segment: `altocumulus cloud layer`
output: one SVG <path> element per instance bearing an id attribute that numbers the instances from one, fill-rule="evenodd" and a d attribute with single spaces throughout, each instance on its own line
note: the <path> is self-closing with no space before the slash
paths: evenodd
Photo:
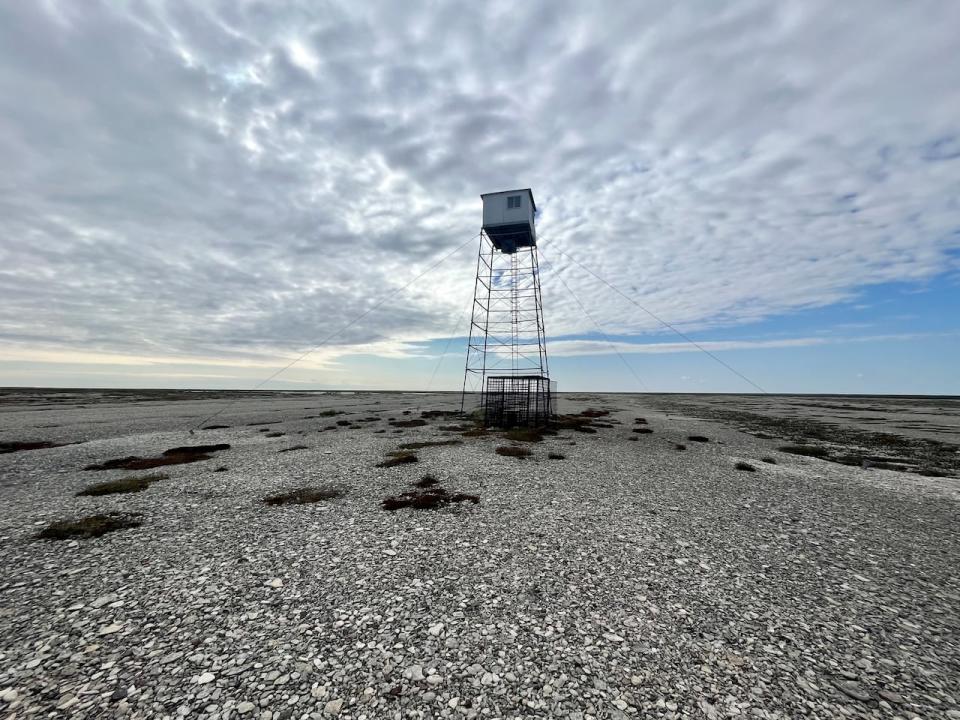
<path id="1" fill-rule="evenodd" d="M 956 266 L 950 254 L 960 243 L 960 62 L 956 42 L 960 3 L 943 1 L 646 3 L 274 3 L 47 2 L 0 5 L 0 342 L 17 357 L 49 360 L 68 350 L 83 358 L 209 358 L 251 362 L 303 350 L 478 231 L 480 192 L 531 185 L 539 202 L 550 332 L 573 337 L 593 329 L 552 273 L 597 307 L 606 331 L 629 336 L 656 330 L 654 323 L 564 259 L 556 248 L 573 254 L 661 315 L 689 330 L 726 327 L 851 298 L 869 284 L 927 279 Z M 343 334 L 338 351 L 415 352 L 417 341 L 446 336 L 472 291 L 473 244 L 429 277 Z"/>

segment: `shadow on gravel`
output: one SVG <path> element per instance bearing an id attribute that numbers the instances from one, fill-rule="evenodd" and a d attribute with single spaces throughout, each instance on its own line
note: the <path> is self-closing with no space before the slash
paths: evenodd
<path id="1" fill-rule="evenodd" d="M 756 472 L 757 470 L 754 466 L 748 463 L 740 461 L 735 464 L 735 469 L 739 471 Z"/>
<path id="2" fill-rule="evenodd" d="M 419 481 L 415 483 L 416 487 L 421 488 L 426 488 L 434 486 L 439 483 L 438 479 L 434 476 L 429 474 L 425 474 Z"/>
<path id="3" fill-rule="evenodd" d="M 35 536 L 40 539 L 63 540 L 92 538 L 101 536 L 107 533 L 125 529 L 138 527 L 142 525 L 139 515 L 105 514 L 97 514 L 76 519 L 57 521 L 50 524 Z"/>
<path id="4" fill-rule="evenodd" d="M 92 485 L 75 494 L 79 496 L 99 496 L 113 494 L 140 492 L 147 489 L 150 485 L 161 480 L 167 480 L 169 476 L 163 473 L 156 473 L 140 477 L 131 476 L 112 481 L 108 481 Z"/>
<path id="5" fill-rule="evenodd" d="M 277 451 L 279 453 L 283 453 L 300 450 L 307 449 L 309 447 L 305 445 L 297 445 L 284 448 Z"/>
<path id="6" fill-rule="evenodd" d="M 562 460 L 566 459 L 566 456 L 560 453 L 552 452 L 548 454 L 548 459 L 555 460 Z"/>
<path id="7" fill-rule="evenodd" d="M 123 458 L 111 459 L 99 464 L 93 464 L 86 466 L 83 470 L 107 470 L 116 469 L 139 470 L 151 469 L 157 467 L 191 463 L 210 459 L 212 453 L 231 448 L 230 444 L 216 444 L 214 445 L 182 446 L 166 450 L 161 457 L 145 458 L 137 456 L 128 456 Z"/>
<path id="8" fill-rule="evenodd" d="M 428 489 L 412 491 L 395 496 L 389 496 L 382 501 L 382 508 L 391 512 L 406 507 L 417 509 L 434 509 L 461 502 L 468 501 L 476 505 L 481 501 L 478 495 L 461 493 L 449 494 L 444 488 L 432 487 Z"/>
<path id="9" fill-rule="evenodd" d="M 0 454 L 41 449 L 47 449 L 64 446 L 63 444 L 44 441 L 22 442 L 24 441 L 14 441 L 10 442 L 0 442 Z"/>
<path id="10" fill-rule="evenodd" d="M 263 499 L 263 503 L 270 506 L 287 505 L 298 505 L 309 504 L 339 498 L 344 496 L 348 493 L 344 488 L 336 487 L 319 488 L 315 487 L 306 487 L 268 496 Z"/>

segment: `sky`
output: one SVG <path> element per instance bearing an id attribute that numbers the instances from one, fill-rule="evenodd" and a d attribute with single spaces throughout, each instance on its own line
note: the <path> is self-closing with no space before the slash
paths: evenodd
<path id="1" fill-rule="evenodd" d="M 550 369 L 561 390 L 740 392 L 755 390 L 740 374 L 769 392 L 960 394 L 960 4 L 952 0 L 605 2 L 201 2 L 36 0 L 0 4 L 0 386 L 252 388 L 323 341 L 327 342 L 266 384 L 265 388 L 451 390 L 461 388 L 481 218 L 480 193 L 530 186 L 535 196 Z M 732 368 L 737 375 L 638 308 L 665 320 Z"/>

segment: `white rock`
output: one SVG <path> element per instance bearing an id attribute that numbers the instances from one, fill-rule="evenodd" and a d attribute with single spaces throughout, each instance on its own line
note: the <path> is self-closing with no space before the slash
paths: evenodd
<path id="1" fill-rule="evenodd" d="M 485 672 L 481 678 L 481 685 L 496 685 L 499 681 L 499 676 L 493 673 Z"/>
<path id="2" fill-rule="evenodd" d="M 611 642 L 624 642 L 624 638 L 614 633 L 604 633 L 603 638 Z"/>
<path id="3" fill-rule="evenodd" d="M 421 665 L 412 665 L 403 670 L 403 677 L 415 681 L 421 681 L 424 679 L 423 670 Z"/>
<path id="4" fill-rule="evenodd" d="M 283 581 L 279 578 L 274 578 L 269 581 L 266 584 L 271 587 L 275 588 L 279 588 L 283 586 Z"/>
<path id="5" fill-rule="evenodd" d="M 106 635 L 115 633 L 119 631 L 123 628 L 123 625 L 115 623 L 110 625 L 106 626 L 100 628 L 99 633 L 101 635 Z"/>
<path id="6" fill-rule="evenodd" d="M 387 549 L 383 551 L 383 555 L 384 554 L 388 556 L 395 556 L 397 553 L 397 551 L 393 549 Z"/>
<path id="7" fill-rule="evenodd" d="M 439 636 L 443 631 L 444 627 L 444 623 L 438 623 L 430 627 L 428 631 L 430 635 L 435 636 Z"/>
<path id="8" fill-rule="evenodd" d="M 246 714 L 252 712 L 255 708 L 254 704 L 249 701 L 243 701 L 237 705 L 237 711 L 241 714 Z"/>
<path id="9" fill-rule="evenodd" d="M 452 709 L 454 709 L 458 706 L 459 702 L 459 697 L 452 697 L 448 702 L 448 706 Z"/>
<path id="10" fill-rule="evenodd" d="M 197 677 L 197 683 L 202 685 L 207 684 L 215 680 L 215 674 L 208 672 L 206 672 Z"/>
<path id="11" fill-rule="evenodd" d="M 440 676 L 435 674 L 430 676 L 426 678 L 428 683 L 435 686 L 440 684 L 443 682 L 443 678 Z"/>
<path id="12" fill-rule="evenodd" d="M 18 698 L 18 694 L 17 689 L 9 688 L 0 693 L 0 700 L 7 703 L 11 703 L 15 702 Z"/>
<path id="13" fill-rule="evenodd" d="M 324 709 L 324 713 L 330 715 L 338 715 L 341 711 L 344 701 L 340 698 L 329 701 L 325 704 Z"/>

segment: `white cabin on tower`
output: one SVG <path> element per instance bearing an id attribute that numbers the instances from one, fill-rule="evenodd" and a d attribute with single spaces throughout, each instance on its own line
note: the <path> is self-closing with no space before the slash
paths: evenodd
<path id="1" fill-rule="evenodd" d="M 534 221 L 536 208 L 531 188 L 505 191 L 482 194 L 483 210 L 483 229 L 495 247 L 503 253 L 511 254 L 516 252 L 518 248 L 536 246 L 536 238 Z"/>

